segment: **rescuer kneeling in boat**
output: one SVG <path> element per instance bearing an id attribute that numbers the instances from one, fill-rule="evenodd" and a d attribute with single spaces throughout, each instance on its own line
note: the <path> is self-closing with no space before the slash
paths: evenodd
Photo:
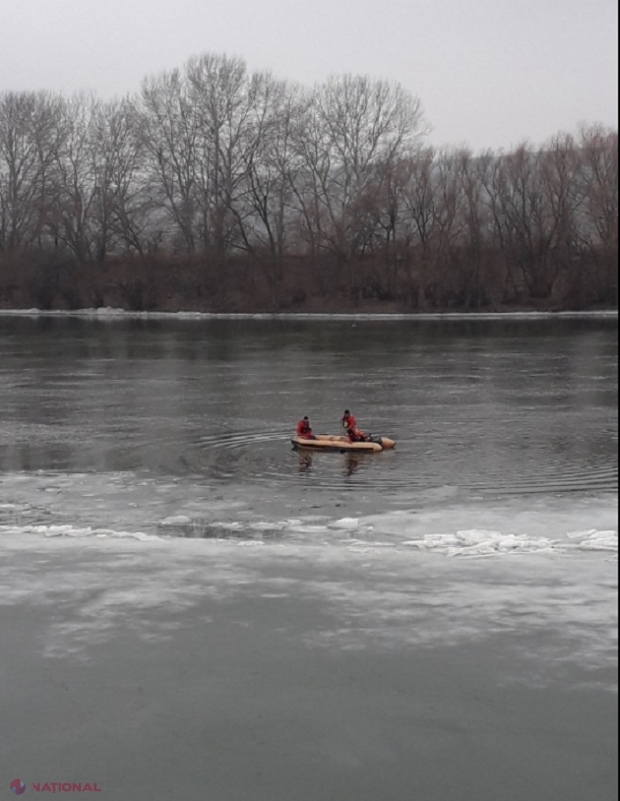
<path id="1" fill-rule="evenodd" d="M 367 435 L 358 428 L 356 422 L 355 418 L 347 408 L 341 420 L 343 427 L 346 428 L 348 437 L 350 442 L 363 442 L 367 441 Z"/>
<path id="2" fill-rule="evenodd" d="M 304 416 L 303 419 L 298 422 L 297 427 L 297 436 L 301 438 L 310 439 L 316 439 L 316 436 L 312 432 L 308 416 Z"/>

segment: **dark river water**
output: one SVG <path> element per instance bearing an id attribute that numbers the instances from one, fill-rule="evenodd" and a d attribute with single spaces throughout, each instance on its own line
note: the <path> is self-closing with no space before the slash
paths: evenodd
<path id="1" fill-rule="evenodd" d="M 170 321 L 0 318 L 0 471 L 131 471 L 181 479 L 191 477 L 238 486 L 240 493 L 250 484 L 275 489 L 303 486 L 360 489 L 376 493 L 378 505 L 390 493 L 448 486 L 487 493 L 561 492 L 614 489 L 617 481 L 617 321 L 583 319 L 314 322 L 251 320 Z M 351 407 L 363 429 L 395 438 L 398 449 L 375 456 L 322 454 L 300 457 L 288 444 L 297 419 L 307 413 L 316 432 L 337 433 L 344 406 Z"/>

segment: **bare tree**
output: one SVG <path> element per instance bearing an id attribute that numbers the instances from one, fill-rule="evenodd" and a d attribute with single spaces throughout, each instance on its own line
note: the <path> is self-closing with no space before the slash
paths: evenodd
<path id="1" fill-rule="evenodd" d="M 149 231 L 148 214 L 154 210 L 145 185 L 145 152 L 140 133 L 140 122 L 137 108 L 129 98 L 118 101 L 113 101 L 97 108 L 93 124 L 92 136 L 94 150 L 98 157 L 95 163 L 97 194 L 93 214 L 97 222 L 97 259 L 102 262 L 110 250 L 117 252 L 122 249 L 143 255 L 147 246 Z"/>
<path id="2" fill-rule="evenodd" d="M 597 300 L 611 300 L 617 303 L 618 218 L 618 135 L 616 131 L 607 130 L 599 125 L 580 130 L 579 153 L 581 168 L 579 177 L 583 202 L 581 206 L 578 230 L 579 240 L 583 249 L 589 255 L 586 263 L 589 267 L 590 279 L 594 287 Z"/>
<path id="3" fill-rule="evenodd" d="M 502 158 L 500 179 L 502 212 L 506 223 L 505 228 L 508 260 L 514 261 L 522 277 L 523 286 L 531 298 L 548 298 L 552 285 L 548 280 L 548 260 L 552 238 L 540 176 L 540 158 L 526 144 L 522 144 L 513 152 Z M 517 293 L 522 294 L 519 287 Z"/>
<path id="4" fill-rule="evenodd" d="M 489 209 L 485 187 L 488 182 L 487 176 L 493 164 L 493 155 L 489 152 L 474 157 L 470 150 L 462 150 L 458 152 L 460 178 L 463 192 L 462 213 L 465 224 L 461 268 L 463 283 L 463 306 L 476 307 L 487 301 L 491 287 L 490 275 L 484 270 L 492 247 L 493 218 Z"/>
<path id="5" fill-rule="evenodd" d="M 53 157 L 62 138 L 59 120 L 62 103 L 59 98 L 45 93 L 8 93 L 0 96 L 0 249 L 10 252 L 23 248 L 27 248 L 40 241 L 43 217 L 47 200 L 47 188 L 48 174 Z"/>
<path id="6" fill-rule="evenodd" d="M 171 221 L 183 249 L 189 255 L 196 251 L 198 235 L 196 197 L 197 175 L 197 163 L 199 155 L 200 121 L 199 114 L 187 82 L 177 69 L 156 78 L 148 78 L 143 82 L 142 91 L 141 135 L 143 144 L 150 157 L 150 185 L 153 196 L 167 219 Z"/>
<path id="7" fill-rule="evenodd" d="M 94 212 L 98 197 L 98 165 L 101 155 L 94 146 L 93 130 L 100 105 L 98 100 L 92 95 L 77 94 L 63 104 L 62 124 L 64 135 L 54 153 L 51 175 L 51 201 L 46 210 L 46 224 L 57 242 L 61 242 L 72 252 L 79 263 L 84 263 L 93 259 L 97 249 L 97 240 L 101 233 L 98 229 Z"/>
<path id="8" fill-rule="evenodd" d="M 323 250 L 331 254 L 344 272 L 345 282 L 354 294 L 358 292 L 352 260 L 361 255 L 374 237 L 377 223 L 376 201 L 384 192 L 381 182 L 390 180 L 395 164 L 415 147 L 423 130 L 423 117 L 419 101 L 397 84 L 348 75 L 338 78 L 332 78 L 316 88 L 306 109 L 303 132 L 299 139 L 299 151 L 303 166 L 298 175 L 299 182 L 295 189 L 307 236 L 313 251 Z"/>
<path id="9" fill-rule="evenodd" d="M 294 193 L 299 167 L 296 143 L 298 121 L 303 108 L 303 96 L 297 88 L 276 80 L 268 73 L 255 76 L 257 87 L 255 95 L 254 129 L 252 137 L 248 138 L 242 156 L 245 167 L 244 179 L 239 184 L 236 204 L 231 207 L 236 218 L 241 239 L 240 246 L 263 266 L 273 291 L 284 276 L 284 264 L 287 245 L 292 243 L 297 213 L 294 204 Z"/>
<path id="10" fill-rule="evenodd" d="M 199 201 L 201 209 L 203 238 L 206 249 L 221 258 L 242 241 L 243 246 L 248 244 L 239 226 L 243 221 L 243 197 L 247 186 L 248 168 L 258 148 L 265 129 L 269 107 L 270 93 L 276 90 L 268 75 L 248 74 L 244 61 L 223 56 L 204 56 L 187 62 L 187 74 L 200 121 L 202 135 L 201 142 Z"/>
<path id="11" fill-rule="evenodd" d="M 539 155 L 541 188 L 547 203 L 547 213 L 550 242 L 546 281 L 551 291 L 560 273 L 569 271 L 574 260 L 579 258 L 576 227 L 578 212 L 583 198 L 579 179 L 580 161 L 574 139 L 570 134 L 558 134 L 552 138 Z"/>

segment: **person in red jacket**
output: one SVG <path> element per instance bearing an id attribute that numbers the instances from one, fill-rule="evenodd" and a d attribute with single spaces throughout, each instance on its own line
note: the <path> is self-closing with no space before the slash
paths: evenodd
<path id="1" fill-rule="evenodd" d="M 365 433 L 360 430 L 357 426 L 356 419 L 347 408 L 341 420 L 342 425 L 346 429 L 348 437 L 351 442 L 361 442 L 366 441 L 367 438 Z"/>
<path id="2" fill-rule="evenodd" d="M 304 416 L 297 424 L 297 436 L 301 438 L 308 439 L 316 439 L 315 435 L 312 432 L 308 416 Z"/>
<path id="3" fill-rule="evenodd" d="M 346 429 L 352 429 L 356 428 L 356 418 L 350 413 L 349 409 L 345 409 L 343 417 L 341 418 L 341 422 L 342 426 Z"/>

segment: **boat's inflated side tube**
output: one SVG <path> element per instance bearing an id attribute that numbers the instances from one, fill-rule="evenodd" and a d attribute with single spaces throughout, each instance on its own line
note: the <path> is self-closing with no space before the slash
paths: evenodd
<path id="1" fill-rule="evenodd" d="M 390 448 L 394 447 L 394 442 L 386 438 L 374 437 L 373 439 L 359 442 L 352 442 L 346 437 L 342 436 L 320 435 L 316 435 L 315 439 L 309 439 L 297 436 L 293 437 L 291 441 L 294 447 L 319 450 L 338 451 L 342 452 L 347 451 L 353 451 L 378 452 L 382 451 L 385 447 Z M 389 444 L 383 445 L 384 440 Z"/>

